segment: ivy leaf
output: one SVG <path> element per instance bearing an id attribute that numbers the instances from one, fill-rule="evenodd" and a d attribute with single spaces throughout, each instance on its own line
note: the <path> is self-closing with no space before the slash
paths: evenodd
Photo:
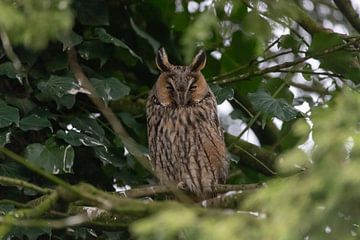
<path id="1" fill-rule="evenodd" d="M 79 50 L 78 50 L 81 57 L 86 60 L 97 59 L 101 60 L 100 61 L 100 66 L 102 67 L 107 61 L 111 53 L 111 50 L 108 45 L 98 41 L 85 41 L 80 45 Z"/>
<path id="2" fill-rule="evenodd" d="M 19 123 L 20 129 L 24 130 L 22 131 L 35 130 L 40 130 L 40 129 L 48 127 L 51 128 L 51 124 L 47 117 L 38 115 L 39 114 L 32 114 L 30 115 L 25 117 L 21 119 Z"/>
<path id="3" fill-rule="evenodd" d="M 98 36 L 101 41 L 105 43 L 112 44 L 117 47 L 120 47 L 127 50 L 132 56 L 136 58 L 141 62 L 143 62 L 142 61 L 141 57 L 134 52 L 131 48 L 122 41 L 106 32 L 107 31 L 103 28 L 96 28 L 95 30 L 95 34 Z"/>
<path id="4" fill-rule="evenodd" d="M 6 145 L 8 143 L 10 143 L 10 139 L 11 131 L 8 127 L 7 129 L 1 129 L 0 132 L 0 146 L 2 147 Z"/>
<path id="5" fill-rule="evenodd" d="M 65 130 L 60 130 L 56 133 L 56 137 L 57 137 L 72 145 L 73 146 L 82 146 L 80 145 L 91 147 L 102 146 L 106 146 L 105 143 L 93 137 L 87 135 L 83 133 L 78 132 L 74 130 L 70 130 L 64 131 Z"/>
<path id="6" fill-rule="evenodd" d="M 10 62 L 6 62 L 1 64 L 0 65 L 0 75 L 6 75 L 8 78 L 15 79 L 17 75 L 15 68 L 14 68 L 12 63 Z"/>
<path id="7" fill-rule="evenodd" d="M 81 36 L 73 31 L 72 31 L 67 35 L 61 36 L 57 39 L 63 43 L 63 51 L 80 44 L 83 40 L 82 36 Z"/>
<path id="8" fill-rule="evenodd" d="M 110 78 L 100 79 L 94 78 L 90 78 L 91 83 L 92 83 L 96 90 L 97 94 L 103 98 L 106 102 L 114 100 L 116 100 L 129 94 L 130 92 L 130 88 L 126 85 L 122 83 L 119 79 L 112 77 Z"/>
<path id="9" fill-rule="evenodd" d="M 19 112 L 17 108 L 9 106 L 4 103 L 0 103 L 0 128 L 6 127 L 12 124 L 13 123 L 18 123 L 19 121 Z"/>
<path id="10" fill-rule="evenodd" d="M 130 22 L 131 26 L 138 35 L 142 38 L 148 41 L 149 44 L 151 45 L 155 52 L 159 49 L 160 45 L 161 44 L 157 41 L 151 36 L 147 33 L 140 29 L 134 22 L 132 18 L 130 18 Z"/>
<path id="11" fill-rule="evenodd" d="M 254 106 L 257 111 L 261 111 L 273 117 L 276 117 L 283 121 L 289 121 L 295 118 L 299 112 L 285 101 L 284 99 L 276 99 L 274 98 L 268 93 L 263 90 L 259 90 L 258 92 L 252 93 L 249 94 L 250 101 L 252 102 Z"/>
<path id="12" fill-rule="evenodd" d="M 105 133 L 104 129 L 100 126 L 96 120 L 91 118 L 75 118 L 72 122 L 71 120 L 71 124 L 75 129 L 79 130 L 85 134 L 92 136 L 102 141 L 103 141 L 105 137 Z"/>
<path id="13" fill-rule="evenodd" d="M 25 150 L 25 157 L 31 162 L 37 166 L 40 167 L 53 174 L 72 173 L 72 169 L 74 161 L 74 157 L 75 155 L 74 150 L 71 145 L 63 146 L 65 145 L 59 145 L 52 143 L 47 143 L 45 146 L 39 143 L 35 143 L 27 146 Z"/>
<path id="14" fill-rule="evenodd" d="M 51 95 L 54 95 L 60 98 L 67 94 L 74 92 L 77 92 L 80 88 L 78 84 L 74 81 L 74 78 L 70 77 L 64 77 L 55 75 L 51 75 L 48 81 L 44 82 L 39 82 L 38 87 L 41 91 Z"/>
<path id="15" fill-rule="evenodd" d="M 223 88 L 216 84 L 210 84 L 210 87 L 215 96 L 217 100 L 217 104 L 219 105 L 222 104 L 225 100 L 229 99 L 230 100 L 233 98 L 234 94 L 234 90 L 231 88 L 227 87 Z"/>

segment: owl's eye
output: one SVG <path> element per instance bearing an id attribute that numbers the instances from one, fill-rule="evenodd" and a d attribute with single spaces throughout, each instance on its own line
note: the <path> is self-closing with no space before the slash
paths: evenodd
<path id="1" fill-rule="evenodd" d="M 198 86 L 194 84 L 190 86 L 190 91 L 194 91 L 197 87 Z"/>
<path id="2" fill-rule="evenodd" d="M 173 91 L 174 89 L 171 84 L 168 84 L 166 87 L 166 89 L 170 90 L 168 91 Z"/>

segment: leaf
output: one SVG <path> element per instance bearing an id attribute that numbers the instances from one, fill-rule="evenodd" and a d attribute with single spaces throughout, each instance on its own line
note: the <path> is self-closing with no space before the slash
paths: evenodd
<path id="1" fill-rule="evenodd" d="M 261 111 L 273 117 L 276 117 L 283 121 L 289 121 L 295 118 L 299 112 L 285 101 L 284 99 L 276 99 L 266 92 L 262 90 L 260 90 L 254 93 L 249 93 L 249 96 L 250 100 L 254 106 L 257 111 Z"/>
<path id="2" fill-rule="evenodd" d="M 71 145 L 63 146 L 65 145 L 59 145 L 52 143 L 44 145 L 39 143 L 35 143 L 27 146 L 25 150 L 25 157 L 31 162 L 37 166 L 40 167 L 53 174 L 72 173 L 72 168 L 74 161 L 74 157 L 75 155 L 74 150 Z"/>
<path id="3" fill-rule="evenodd" d="M 257 11 L 251 11 L 251 12 L 247 14 L 242 22 L 242 24 L 244 32 L 251 33 L 251 32 L 255 34 L 258 38 L 267 39 L 271 36 L 271 28 L 268 22 L 262 17 L 260 15 Z"/>
<path id="4" fill-rule="evenodd" d="M 94 26 L 105 25 L 109 25 L 109 17 L 107 5 L 106 1 L 102 0 L 78 0 L 76 1 L 75 2 L 75 10 L 76 8 L 78 14 L 77 17 L 80 22 L 84 25 Z"/>
<path id="5" fill-rule="evenodd" d="M 7 104 L 0 103 L 0 128 L 6 127 L 12 124 L 13 123 L 18 123 L 19 121 L 19 112 L 17 108 L 6 105 Z"/>
<path id="6" fill-rule="evenodd" d="M 112 44 L 117 47 L 119 47 L 127 50 L 132 56 L 136 58 L 141 62 L 143 62 L 142 61 L 141 57 L 134 52 L 131 48 L 122 41 L 117 38 L 112 36 L 113 35 L 108 34 L 104 28 L 96 28 L 95 31 L 95 33 L 100 40 L 105 43 Z"/>
<path id="7" fill-rule="evenodd" d="M 44 82 L 44 81 L 38 83 L 38 88 L 44 93 L 56 96 L 60 98 L 67 94 L 78 91 L 80 88 L 78 84 L 74 81 L 74 78 L 70 77 L 64 77 L 55 75 L 51 75 L 48 81 Z"/>
<path id="8" fill-rule="evenodd" d="M 126 112 L 123 112 L 119 114 L 119 115 L 121 119 L 124 123 L 125 125 L 131 129 L 140 137 L 142 136 L 141 131 L 143 129 L 141 125 L 141 124 L 138 123 L 132 115 Z"/>
<path id="9" fill-rule="evenodd" d="M 250 119 L 246 116 L 244 114 L 240 109 L 236 109 L 232 111 L 230 115 L 232 119 L 240 119 L 246 122 Z"/>
<path id="10" fill-rule="evenodd" d="M 8 127 L 7 129 L 1 129 L 0 132 L 0 146 L 2 147 L 6 145 L 8 143 L 10 143 L 10 137 L 12 132 L 11 131 Z"/>
<path id="11" fill-rule="evenodd" d="M 110 164 L 116 167 L 122 167 L 124 164 L 125 163 L 119 160 L 121 159 L 116 153 L 116 149 L 117 151 L 120 149 L 116 148 L 112 148 L 99 146 L 100 147 L 93 147 L 94 152 L 96 156 L 96 157 L 100 159 L 104 165 L 109 164 Z"/>
<path id="12" fill-rule="evenodd" d="M 316 52 L 320 51 L 339 45 L 343 43 L 343 39 L 342 38 L 339 34 L 333 33 L 328 33 L 320 32 L 314 34 L 311 45 L 308 51 L 311 52 Z"/>
<path id="13" fill-rule="evenodd" d="M 134 22 L 132 18 L 130 18 L 130 23 L 135 32 L 141 37 L 148 41 L 148 42 L 152 47 L 154 50 L 154 52 L 158 52 L 157 51 L 160 47 L 160 43 L 157 41 L 151 36 L 147 33 L 140 29 Z"/>
<path id="14" fill-rule="evenodd" d="M 82 117 L 83 118 L 75 118 L 72 122 L 71 120 L 71 125 L 76 129 L 81 131 L 85 134 L 92 136 L 102 141 L 104 140 L 105 136 L 105 132 L 104 130 L 98 123 L 95 119 Z"/>
<path id="15" fill-rule="evenodd" d="M 26 239 L 33 240 L 41 239 L 40 238 L 40 236 L 45 235 L 50 235 L 51 233 L 51 229 L 49 228 L 42 228 L 34 227 L 28 228 L 24 227 L 20 227 L 14 226 L 4 239 L 24 239 L 24 236 L 26 236 Z"/>
<path id="16" fill-rule="evenodd" d="M 58 40 L 62 42 L 63 44 L 63 51 L 64 51 L 73 47 L 80 44 L 83 40 L 82 36 L 79 35 L 73 31 L 72 31 L 67 35 L 63 35 L 59 37 L 58 36 Z"/>
<path id="17" fill-rule="evenodd" d="M 295 38 L 292 34 L 285 34 L 287 35 L 282 35 L 280 38 L 278 45 L 279 46 L 285 49 L 291 49 L 296 53 L 297 53 L 301 44 L 301 42 L 296 39 Z"/>
<path id="18" fill-rule="evenodd" d="M 0 75 L 6 75 L 8 78 L 15 79 L 17 75 L 17 73 L 11 62 L 6 62 L 1 64 L 0 65 Z"/>
<path id="19" fill-rule="evenodd" d="M 112 77 L 108 78 L 102 79 L 93 78 L 89 78 L 91 82 L 95 88 L 98 95 L 103 98 L 105 102 L 116 100 L 129 94 L 130 92 L 130 88 L 126 85 L 122 83 L 119 79 Z"/>
<path id="20" fill-rule="evenodd" d="M 100 141 L 99 140 L 95 138 L 82 133 L 80 133 L 74 130 L 65 131 L 63 130 L 59 130 L 58 132 L 57 130 L 56 137 L 57 137 L 72 145 L 73 146 L 82 146 L 80 145 L 91 147 L 102 146 L 106 146 L 104 142 Z"/>
<path id="21" fill-rule="evenodd" d="M 19 123 L 20 129 L 24 130 L 22 131 L 35 130 L 40 130 L 40 129 L 48 127 L 51 128 L 51 124 L 47 118 L 48 117 L 42 116 L 37 115 L 39 114 L 32 114 L 30 115 L 25 117 L 21 119 Z"/>
<path id="22" fill-rule="evenodd" d="M 233 98 L 234 94 L 234 90 L 231 88 L 227 87 L 223 88 L 216 84 L 211 84 L 209 85 L 217 100 L 217 104 L 219 105 L 223 103 L 224 101 L 228 99 L 230 100 Z"/>
<path id="23" fill-rule="evenodd" d="M 81 57 L 86 60 L 97 59 L 101 60 L 100 61 L 100 66 L 102 67 L 107 61 L 111 53 L 111 48 L 107 45 L 101 42 L 97 41 L 84 41 L 80 46 L 78 51 Z"/>

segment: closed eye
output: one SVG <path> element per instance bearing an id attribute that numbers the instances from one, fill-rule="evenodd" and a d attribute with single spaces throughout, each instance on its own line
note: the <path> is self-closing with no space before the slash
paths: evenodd
<path id="1" fill-rule="evenodd" d="M 190 90 L 193 91 L 197 88 L 197 85 L 194 84 L 190 86 Z"/>
<path id="2" fill-rule="evenodd" d="M 175 89 L 171 86 L 173 85 L 168 84 L 166 87 L 167 89 L 171 91 Z"/>

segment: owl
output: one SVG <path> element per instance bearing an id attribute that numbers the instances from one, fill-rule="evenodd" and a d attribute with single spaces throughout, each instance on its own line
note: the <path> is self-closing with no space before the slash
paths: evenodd
<path id="1" fill-rule="evenodd" d="M 204 67 L 206 62 L 206 53 L 201 50 L 194 58 L 190 66 L 177 66 L 170 63 L 163 47 L 157 52 L 156 63 L 161 72 L 148 97 L 146 106 L 149 148 L 150 156 L 155 173 L 162 184 L 168 185 L 172 184 L 190 191 L 199 196 L 208 196 L 213 193 L 214 184 L 225 182 L 228 171 L 228 162 L 226 158 L 226 151 L 222 129 L 219 123 L 216 100 L 201 71 Z"/>

